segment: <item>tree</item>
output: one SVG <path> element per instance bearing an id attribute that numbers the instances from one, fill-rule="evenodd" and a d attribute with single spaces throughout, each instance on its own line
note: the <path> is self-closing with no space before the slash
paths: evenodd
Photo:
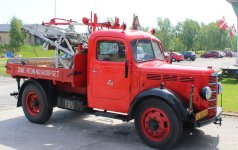
<path id="1" fill-rule="evenodd" d="M 22 21 L 18 19 L 15 17 L 14 16 L 11 20 L 10 28 L 11 26 L 10 33 L 10 46 L 13 47 L 18 47 L 24 44 L 25 42 L 25 38 L 26 40 L 27 34 L 22 30 L 23 24 L 22 26 Z"/>
<path id="2" fill-rule="evenodd" d="M 69 25 L 68 27 L 68 31 L 69 30 L 74 32 L 75 30 L 75 29 L 74 25 Z"/>
<path id="3" fill-rule="evenodd" d="M 227 36 L 228 34 L 228 32 L 226 31 L 224 31 L 217 27 L 217 26 L 216 22 L 212 22 L 207 25 L 203 25 L 202 24 L 201 29 L 198 35 L 198 43 L 200 44 L 200 48 L 207 50 L 223 50 L 226 46 L 228 42 L 229 45 L 229 40 Z"/>
<path id="4" fill-rule="evenodd" d="M 184 46 L 182 42 L 181 41 L 180 35 L 182 34 L 182 22 L 178 22 L 176 26 L 173 28 L 172 33 L 171 46 L 170 46 L 172 50 L 183 50 L 184 48 Z"/>
<path id="5" fill-rule="evenodd" d="M 155 34 L 162 42 L 164 46 L 164 49 L 167 50 L 171 49 L 172 29 L 173 29 L 170 21 L 168 18 L 163 19 L 161 18 L 157 18 L 158 26 L 158 28 L 156 28 L 156 34 Z"/>
<path id="6" fill-rule="evenodd" d="M 110 22 L 112 26 L 115 22 L 115 19 L 112 17 L 108 17 L 104 19 L 107 21 L 105 22 Z"/>
<path id="7" fill-rule="evenodd" d="M 152 28 L 150 29 L 151 28 L 147 26 L 147 27 L 140 26 L 139 28 L 141 28 L 139 30 L 146 32 L 148 32 L 149 33 Z"/>
<path id="8" fill-rule="evenodd" d="M 181 41 L 184 45 L 186 50 L 192 50 L 193 47 L 194 49 L 194 44 L 196 40 L 198 33 L 200 29 L 200 27 L 197 21 L 192 20 L 190 19 L 186 19 L 182 24 L 182 31 L 180 35 L 179 36 L 181 40 Z"/>

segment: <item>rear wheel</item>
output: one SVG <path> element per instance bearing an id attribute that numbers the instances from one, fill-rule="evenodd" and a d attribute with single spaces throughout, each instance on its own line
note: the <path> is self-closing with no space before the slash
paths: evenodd
<path id="1" fill-rule="evenodd" d="M 44 90 L 40 85 L 36 85 L 36 84 L 31 83 L 27 85 L 26 86 L 23 91 L 22 96 L 22 105 L 24 113 L 28 120 L 34 123 L 42 124 L 49 120 L 52 114 L 53 108 L 50 102 L 48 101 L 46 92 Z"/>
<path id="2" fill-rule="evenodd" d="M 190 61 L 191 61 L 191 57 L 187 57 L 187 60 Z"/>
<path id="3" fill-rule="evenodd" d="M 170 147 L 174 145 L 180 136 L 182 131 L 182 124 L 180 120 L 177 116 L 172 108 L 166 103 L 160 100 L 156 99 L 150 99 L 150 100 L 143 102 L 138 108 L 136 112 L 135 121 L 135 125 L 138 133 L 144 143 L 153 148 L 165 149 Z"/>
<path id="4" fill-rule="evenodd" d="M 177 60 L 174 58 L 172 58 L 172 62 L 175 62 Z"/>

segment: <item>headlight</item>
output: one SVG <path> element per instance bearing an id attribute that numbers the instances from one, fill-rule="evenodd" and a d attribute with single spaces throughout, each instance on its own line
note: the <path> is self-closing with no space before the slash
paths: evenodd
<path id="1" fill-rule="evenodd" d="M 210 87 L 207 86 L 203 88 L 201 92 L 201 97 L 207 100 L 211 98 L 212 92 L 210 88 Z"/>
<path id="2" fill-rule="evenodd" d="M 219 81 L 218 85 L 217 89 L 218 87 L 217 92 L 219 94 L 221 94 L 223 89 L 222 86 L 222 85 Z"/>

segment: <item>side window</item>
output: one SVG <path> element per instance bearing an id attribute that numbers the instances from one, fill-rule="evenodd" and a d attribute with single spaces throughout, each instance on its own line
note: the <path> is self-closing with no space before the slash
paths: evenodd
<path id="1" fill-rule="evenodd" d="M 97 55 L 96 53 L 97 60 L 102 61 L 107 61 L 118 62 L 122 62 L 126 60 L 125 50 L 125 46 L 122 42 L 118 41 L 98 41 L 97 44 L 97 51 L 96 49 Z"/>
<path id="2" fill-rule="evenodd" d="M 155 56 L 157 59 L 164 60 L 164 56 L 160 48 L 158 43 L 156 41 L 152 41 L 152 45 L 154 50 Z"/>

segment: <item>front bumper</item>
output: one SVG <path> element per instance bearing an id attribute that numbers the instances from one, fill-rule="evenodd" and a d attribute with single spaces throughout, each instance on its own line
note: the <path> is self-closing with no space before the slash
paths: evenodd
<path id="1" fill-rule="evenodd" d="M 200 127 L 210 124 L 210 123 L 219 124 L 221 125 L 221 120 L 222 122 L 221 118 L 222 112 L 222 107 L 217 107 L 217 111 L 216 116 L 210 119 L 204 120 L 199 121 L 195 122 L 195 126 L 198 127 Z"/>

